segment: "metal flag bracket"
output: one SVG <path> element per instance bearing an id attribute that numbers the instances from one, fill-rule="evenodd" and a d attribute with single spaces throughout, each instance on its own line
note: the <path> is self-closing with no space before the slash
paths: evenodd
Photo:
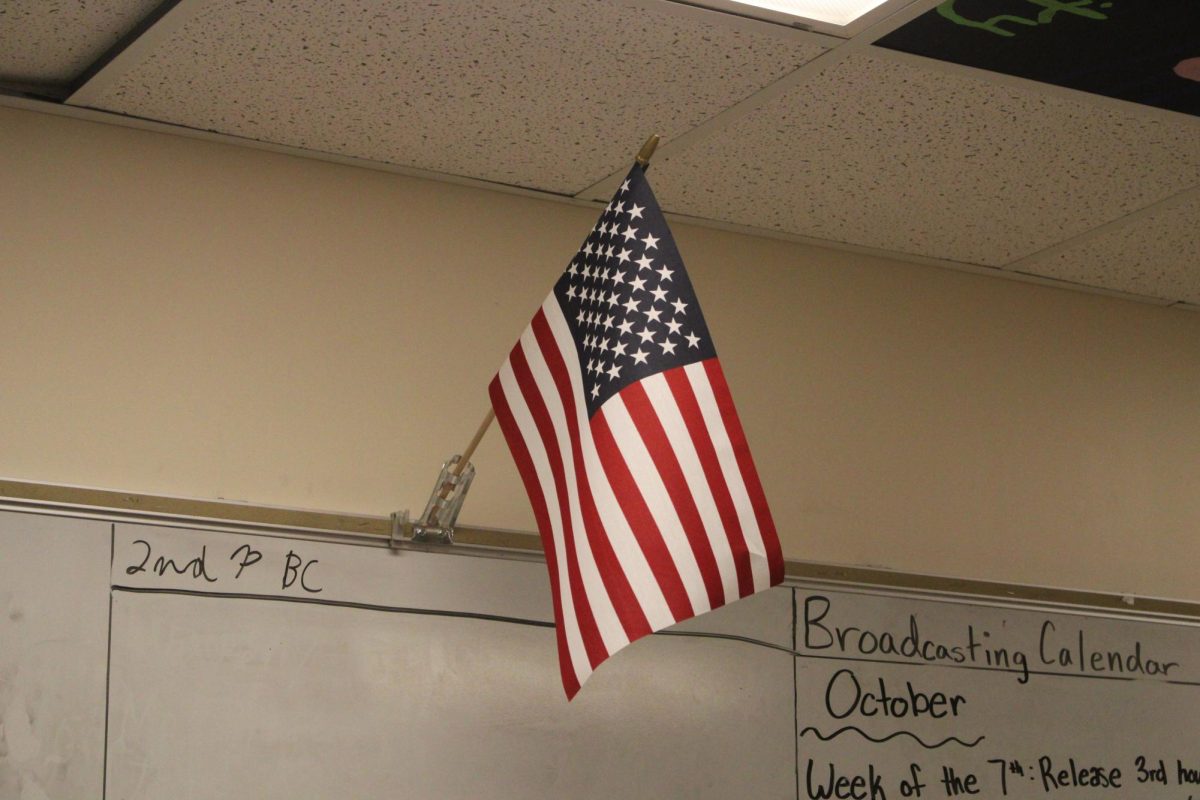
<path id="1" fill-rule="evenodd" d="M 456 520 L 475 474 L 475 468 L 470 460 L 483 436 L 494 418 L 494 413 L 490 408 L 468 446 L 461 455 L 452 456 L 443 466 L 421 517 L 415 522 L 410 521 L 407 510 L 394 512 L 391 516 L 391 529 L 388 546 L 398 550 L 404 543 L 423 543 L 452 544 Z"/>
<path id="2" fill-rule="evenodd" d="M 468 463 L 460 470 L 461 456 L 455 455 L 443 465 L 430 497 L 420 518 L 411 522 L 407 510 L 394 512 L 391 516 L 391 532 L 388 545 L 395 549 L 403 542 L 452 544 L 456 520 L 475 474 L 475 465 Z"/>

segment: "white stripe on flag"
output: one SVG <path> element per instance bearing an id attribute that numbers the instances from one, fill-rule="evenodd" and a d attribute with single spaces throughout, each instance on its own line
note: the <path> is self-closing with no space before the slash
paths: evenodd
<path id="1" fill-rule="evenodd" d="M 732 603 L 740 597 L 734 556 L 722 521 L 692 438 L 665 377 L 660 373 L 647 377 L 641 383 L 662 425 L 672 449 L 678 461 L 709 541 L 720 575 L 726 603 Z"/>
<path id="2" fill-rule="evenodd" d="M 547 515 L 553 534 L 562 617 L 570 660 L 580 685 L 592 671 L 582 639 L 572 600 L 557 494 L 545 446 L 516 380 L 510 361 L 506 358 L 498 373 L 501 387 L 522 437 L 527 447 L 547 508 Z"/>
<path id="3" fill-rule="evenodd" d="M 675 565 L 696 616 L 712 609 L 700 569 L 672 500 L 656 466 L 620 394 L 615 394 L 599 410 L 608 423 L 617 446 L 632 473 L 637 477 L 639 488 Z"/>
<path id="4" fill-rule="evenodd" d="M 586 413 L 586 404 L 582 392 L 583 382 L 578 363 L 578 356 L 566 321 L 553 294 L 543 305 L 544 314 L 567 367 L 574 396 L 586 473 L 598 514 L 615 554 L 652 629 L 657 630 L 677 622 L 671 612 L 658 582 L 616 498 L 599 456 Z"/>
<path id="5" fill-rule="evenodd" d="M 545 403 L 558 441 L 565 474 L 574 546 L 585 592 L 606 651 L 610 655 L 627 645 L 629 641 L 598 570 L 585 527 L 580 505 L 579 484 L 577 479 L 573 452 L 564 404 L 531 326 L 522 335 L 520 341 L 539 392 Z"/>
<path id="6" fill-rule="evenodd" d="M 756 592 L 770 588 L 769 563 L 755 513 L 715 398 L 704 364 L 700 362 L 687 365 L 683 368 L 692 386 L 707 429 L 715 447 L 718 460 L 742 527 L 743 537 L 746 543 Z"/>

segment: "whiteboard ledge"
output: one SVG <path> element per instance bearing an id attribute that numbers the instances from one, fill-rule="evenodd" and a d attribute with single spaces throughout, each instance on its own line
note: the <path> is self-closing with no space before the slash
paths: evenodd
<path id="1" fill-rule="evenodd" d="M 368 546 L 387 547 L 390 534 L 389 517 L 305 510 L 223 501 L 180 498 L 92 488 L 0 479 L 0 509 L 193 527 L 292 535 Z M 1186 601 L 928 575 L 880 569 L 790 560 L 785 562 L 785 585 L 855 587 L 889 590 L 908 595 L 930 595 L 1023 605 L 1047 606 L 1104 611 L 1113 615 L 1200 622 L 1200 603 Z M 454 546 L 405 544 L 403 548 L 454 554 L 543 561 L 540 537 L 534 533 L 462 526 L 456 529 Z"/>

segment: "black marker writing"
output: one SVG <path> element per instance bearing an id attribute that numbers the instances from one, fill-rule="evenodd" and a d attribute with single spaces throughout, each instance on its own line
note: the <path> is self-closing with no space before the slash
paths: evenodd
<path id="1" fill-rule="evenodd" d="M 238 562 L 238 570 L 234 577 L 236 579 L 240 578 L 243 570 L 247 567 L 257 563 L 262 560 L 262 553 L 254 549 L 248 544 L 243 544 L 230 556 L 230 560 L 235 560 L 241 554 L 241 561 Z"/>
<path id="2" fill-rule="evenodd" d="M 319 563 L 317 559 L 310 560 L 306 562 L 299 556 L 289 549 L 286 558 L 282 584 L 282 588 L 287 589 L 298 580 L 301 587 L 304 591 L 311 593 L 319 593 L 324 590 L 319 587 L 310 586 L 308 582 L 308 573 L 310 568 Z"/>
<path id="3" fill-rule="evenodd" d="M 939 691 L 928 693 L 915 689 L 911 682 L 905 681 L 905 692 L 890 691 L 882 676 L 877 679 L 877 690 L 870 686 L 865 691 L 852 669 L 841 669 L 834 673 L 827 686 L 825 697 L 826 710 L 834 719 L 844 719 L 854 714 L 866 717 L 882 716 L 896 718 L 916 718 L 926 716 L 936 719 L 959 716 L 961 705 L 966 705 L 966 699 L 960 694 L 947 695 Z"/>
<path id="4" fill-rule="evenodd" d="M 190 574 L 193 578 L 202 579 L 210 583 L 217 583 L 217 578 L 208 575 L 206 562 L 207 546 L 202 546 L 200 555 L 181 565 L 172 558 L 159 556 L 149 570 L 161 577 L 169 571 L 177 575 Z M 143 545 L 146 550 L 145 555 L 139 563 L 126 568 L 126 574 L 131 575 L 147 571 L 146 565 L 152 554 L 151 545 L 146 540 L 134 540 L 133 545 Z"/>

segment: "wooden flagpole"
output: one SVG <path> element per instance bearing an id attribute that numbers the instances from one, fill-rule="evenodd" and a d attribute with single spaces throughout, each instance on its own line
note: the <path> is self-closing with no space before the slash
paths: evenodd
<path id="1" fill-rule="evenodd" d="M 456 475 L 461 474 L 495 417 L 495 411 L 489 408 L 487 413 L 467 447 L 462 453 L 458 462 L 454 465 L 453 472 Z"/>

